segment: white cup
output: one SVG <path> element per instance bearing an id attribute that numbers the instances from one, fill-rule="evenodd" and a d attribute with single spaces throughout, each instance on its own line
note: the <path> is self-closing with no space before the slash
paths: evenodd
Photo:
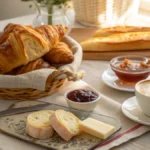
<path id="1" fill-rule="evenodd" d="M 140 108 L 143 112 L 145 115 L 150 116 L 150 79 L 146 79 L 146 80 L 139 81 L 135 86 L 135 93 L 137 102 Z"/>

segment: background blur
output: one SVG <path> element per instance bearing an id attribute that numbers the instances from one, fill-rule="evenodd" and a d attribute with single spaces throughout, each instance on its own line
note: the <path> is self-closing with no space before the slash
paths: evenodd
<path id="1" fill-rule="evenodd" d="M 0 0 L 0 20 L 2 20 L 16 17 L 32 14 L 34 14 L 36 10 L 34 7 L 30 8 L 29 7 L 31 3 L 32 5 L 32 2 L 23 2 L 20 0 Z M 141 1 L 139 9 L 139 11 L 142 11 L 142 13 L 150 14 L 150 0 L 139 0 Z"/>
<path id="2" fill-rule="evenodd" d="M 35 13 L 35 8 L 29 8 L 29 5 L 33 3 L 31 2 L 23 2 L 20 0 L 0 0 L 0 20 L 2 20 L 10 18 L 19 17 L 17 16 L 22 16 Z"/>

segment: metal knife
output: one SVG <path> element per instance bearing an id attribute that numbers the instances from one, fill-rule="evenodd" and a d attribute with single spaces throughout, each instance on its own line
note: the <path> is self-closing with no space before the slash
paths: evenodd
<path id="1" fill-rule="evenodd" d="M 45 104 L 40 104 L 28 107 L 13 108 L 8 109 L 3 111 L 0 111 L 0 117 L 2 117 L 10 115 L 18 114 L 28 112 L 39 110 L 43 109 L 43 108 L 48 106 L 52 104 L 49 103 L 43 103 Z"/>

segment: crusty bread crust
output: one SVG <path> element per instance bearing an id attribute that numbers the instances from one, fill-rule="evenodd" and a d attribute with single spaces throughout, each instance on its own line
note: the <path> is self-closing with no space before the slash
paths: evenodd
<path id="1" fill-rule="evenodd" d="M 57 133 L 65 140 L 68 141 L 74 136 L 78 134 L 79 133 L 73 133 L 70 128 L 66 126 L 62 121 L 62 120 L 59 119 L 59 115 L 63 113 L 65 113 L 65 111 L 63 110 L 56 110 L 55 113 L 54 112 L 50 118 L 50 121 L 52 125 L 52 126 Z M 75 116 L 74 115 L 75 119 L 76 119 L 80 120 Z M 69 122 L 67 123 L 71 123 L 73 122 Z"/>
<path id="2" fill-rule="evenodd" d="M 27 134 L 34 138 L 41 139 L 47 139 L 51 137 L 52 137 L 52 136 L 54 132 L 54 130 L 52 126 L 49 122 L 49 117 L 53 112 L 54 114 L 54 111 L 48 110 L 41 110 L 43 111 L 39 111 L 29 114 L 27 118 L 26 130 Z M 48 119 L 47 117 L 48 114 Z M 45 117 L 47 118 L 44 118 Z"/>
<path id="3" fill-rule="evenodd" d="M 26 131 L 28 134 L 29 135 L 34 138 L 41 139 L 47 139 L 53 136 L 54 130 L 52 127 L 53 126 L 42 127 L 38 127 L 34 126 L 28 122 L 27 121 L 26 127 Z"/>
<path id="4" fill-rule="evenodd" d="M 124 33 L 116 34 L 106 37 L 99 37 L 91 38 L 81 43 L 81 45 L 84 51 L 110 51 L 127 50 L 135 50 L 150 49 L 150 32 L 131 32 L 127 33 Z"/>
<path id="5" fill-rule="evenodd" d="M 54 129 L 64 140 L 69 141 L 73 136 L 74 135 L 70 132 L 71 131 L 67 129 L 62 123 L 63 122 L 60 122 L 57 118 L 57 116 L 55 112 L 50 118 L 52 125 Z"/>
<path id="6" fill-rule="evenodd" d="M 98 29 L 93 35 L 94 37 L 98 37 L 109 36 L 115 34 L 123 33 L 132 32 L 145 32 L 150 31 L 150 27 L 143 27 L 129 26 L 114 26 L 116 27 L 104 28 Z"/>

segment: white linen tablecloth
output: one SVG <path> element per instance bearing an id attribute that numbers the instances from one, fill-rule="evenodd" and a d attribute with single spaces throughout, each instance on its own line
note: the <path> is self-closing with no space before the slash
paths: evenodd
<path id="1" fill-rule="evenodd" d="M 86 75 L 83 80 L 85 81 L 94 88 L 100 92 L 103 98 L 102 100 L 104 103 L 105 99 L 107 104 L 110 100 L 110 103 L 112 100 L 112 104 L 115 104 L 120 105 L 128 98 L 134 96 L 134 93 L 132 93 L 121 91 L 116 90 L 106 86 L 101 79 L 101 75 L 104 70 L 109 67 L 109 63 L 106 61 L 83 61 L 80 68 L 85 70 L 86 71 Z M 34 150 L 46 150 L 46 148 L 44 148 L 25 142 L 14 138 L 7 135 L 3 134 L 0 133 L 0 149 L 5 150 L 21 150 L 19 149 L 25 150 L 29 150 L 27 149 Z M 149 142 L 150 134 L 150 133 L 148 133 L 146 134 L 141 136 L 135 139 L 131 140 L 126 143 L 119 146 L 115 148 L 112 149 L 114 150 L 133 150 L 131 149 L 140 150 L 149 150 L 150 148 Z M 59 103 L 61 105 L 66 105 L 66 103 L 62 98 L 61 100 L 59 96 L 55 99 L 56 98 L 46 97 L 41 99 L 43 101 L 55 103 Z M 3 110 L 9 107 L 12 103 L 16 102 L 17 101 L 4 100 L 0 100 L 0 110 Z M 102 108 L 103 103 L 100 103 L 95 110 L 97 112 L 99 112 L 99 109 Z M 103 110 L 105 110 L 105 108 L 100 110 L 103 115 Z M 109 110 L 107 114 L 104 115 L 111 115 Z M 117 112 L 120 113 L 121 116 L 121 110 Z"/>

